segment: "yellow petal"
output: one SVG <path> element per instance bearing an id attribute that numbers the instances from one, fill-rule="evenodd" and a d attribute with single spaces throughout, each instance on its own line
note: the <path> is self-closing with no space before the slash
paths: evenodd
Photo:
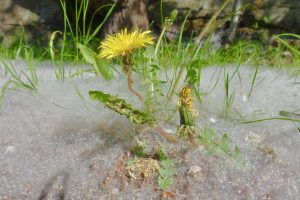
<path id="1" fill-rule="evenodd" d="M 108 35 L 108 37 L 99 45 L 100 51 L 98 57 L 110 59 L 117 56 L 124 56 L 132 53 L 135 49 L 146 46 L 146 45 L 150 44 L 154 44 L 154 37 L 151 36 L 151 32 L 149 31 L 144 31 L 136 30 L 130 33 L 129 34 L 126 28 L 125 29 L 121 31 L 113 36 L 112 35 Z"/>

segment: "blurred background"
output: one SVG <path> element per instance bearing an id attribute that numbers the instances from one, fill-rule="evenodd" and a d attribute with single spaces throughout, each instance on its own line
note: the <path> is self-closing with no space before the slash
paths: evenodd
<path id="1" fill-rule="evenodd" d="M 162 24 L 164 20 L 174 9 L 178 9 L 178 16 L 173 24 L 167 28 L 166 35 L 167 39 L 171 41 L 176 39 L 179 34 L 181 25 L 187 15 L 187 20 L 184 29 L 184 37 L 196 36 L 203 28 L 206 23 L 221 6 L 225 2 L 222 0 L 121 0 L 116 1 L 110 0 L 72 0 L 68 1 L 60 0 L 0 0 L 0 42 L 6 47 L 11 47 L 22 38 L 22 40 L 29 44 L 33 44 L 46 45 L 52 32 L 56 30 L 64 30 L 64 16 L 68 16 L 68 22 L 75 30 L 77 26 L 84 26 L 91 25 L 91 31 L 95 30 L 103 21 L 103 25 L 96 35 L 97 38 L 102 38 L 109 33 L 114 33 L 125 27 L 132 29 L 137 28 L 147 29 L 149 27 L 155 33 L 159 34 L 162 29 Z M 257 40 L 264 43 L 270 43 L 270 36 L 274 34 L 283 33 L 300 33 L 300 0 L 232 0 L 222 11 L 218 18 L 218 23 L 216 32 L 218 32 L 223 44 L 237 40 Z M 79 9 L 86 9 L 86 16 L 78 16 Z M 85 1 L 83 8 L 82 1 Z"/>

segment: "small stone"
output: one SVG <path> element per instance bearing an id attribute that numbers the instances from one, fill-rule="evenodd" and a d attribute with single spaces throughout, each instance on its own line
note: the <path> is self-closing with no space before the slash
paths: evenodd
<path id="1" fill-rule="evenodd" d="M 16 152 L 16 148 L 13 146 L 8 146 L 5 151 L 4 153 L 5 155 Z"/>
<path id="2" fill-rule="evenodd" d="M 167 132 L 169 134 L 173 134 L 174 133 L 172 129 L 165 128 L 165 130 L 164 128 L 165 132 Z"/>
<path id="3" fill-rule="evenodd" d="M 263 139 L 262 137 L 252 132 L 251 132 L 245 137 L 245 141 L 248 141 L 256 144 L 261 142 Z"/>
<path id="4" fill-rule="evenodd" d="M 242 98 L 243 102 L 247 102 L 248 100 L 247 96 L 246 95 L 242 95 Z"/>
<path id="5" fill-rule="evenodd" d="M 189 175 L 193 175 L 198 173 L 202 171 L 202 168 L 200 166 L 194 165 L 196 166 L 192 166 L 187 173 Z"/>
<path id="6" fill-rule="evenodd" d="M 214 124 L 218 121 L 214 118 L 212 117 L 208 119 L 210 120 L 209 121 Z"/>

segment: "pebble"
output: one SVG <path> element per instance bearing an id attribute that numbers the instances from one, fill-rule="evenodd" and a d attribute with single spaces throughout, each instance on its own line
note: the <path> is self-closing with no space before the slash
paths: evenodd
<path id="1" fill-rule="evenodd" d="M 243 102 L 247 102 L 248 101 L 248 97 L 246 95 L 242 95 L 242 98 Z"/>
<path id="2" fill-rule="evenodd" d="M 209 119 L 211 123 L 215 124 L 217 121 L 215 118 L 212 117 L 210 118 Z"/>
<path id="3" fill-rule="evenodd" d="M 262 142 L 263 138 L 259 135 L 252 132 L 250 132 L 247 136 L 246 134 L 245 141 L 248 141 L 254 143 L 258 143 Z"/>
<path id="4" fill-rule="evenodd" d="M 4 153 L 5 155 L 10 154 L 16 152 L 16 147 L 12 146 L 8 146 L 5 151 Z"/>
<path id="5" fill-rule="evenodd" d="M 202 168 L 200 166 L 196 165 L 194 166 L 192 166 L 187 173 L 189 175 L 194 175 L 202 171 Z"/>
<path id="6" fill-rule="evenodd" d="M 174 133 L 172 129 L 165 128 L 165 130 L 164 128 L 165 132 L 167 132 L 169 134 L 173 134 Z"/>

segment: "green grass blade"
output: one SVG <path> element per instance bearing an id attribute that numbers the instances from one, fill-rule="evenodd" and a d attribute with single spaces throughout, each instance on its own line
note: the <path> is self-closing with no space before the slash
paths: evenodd
<path id="1" fill-rule="evenodd" d="M 119 1 L 115 1 L 114 3 L 106 14 L 104 19 L 94 31 L 87 39 L 84 44 L 88 44 L 98 33 L 104 24 L 107 20 L 108 18 L 111 14 L 113 10 L 116 6 L 116 3 Z"/>
<path id="2" fill-rule="evenodd" d="M 252 81 L 250 90 L 248 94 L 248 98 L 251 96 L 254 86 L 258 72 L 259 68 L 259 65 L 256 66 L 256 67 Z"/>
<path id="3" fill-rule="evenodd" d="M 96 52 L 86 46 L 79 43 L 78 42 L 77 47 L 78 47 L 86 62 L 90 64 L 94 67 L 95 72 L 97 75 L 101 74 L 106 80 L 111 79 L 113 76 L 112 70 L 108 67 L 107 67 L 108 65 L 104 60 L 100 60 L 97 56 Z"/>
<path id="4" fill-rule="evenodd" d="M 271 118 L 267 118 L 255 120 L 242 122 L 243 124 L 247 124 L 259 122 L 274 120 L 282 120 L 296 122 L 300 122 L 300 120 L 296 119 L 281 117 L 275 117 Z"/>
<path id="5" fill-rule="evenodd" d="M 295 118 L 300 119 L 300 114 L 286 111 L 279 111 L 279 115 L 284 117 L 291 118 Z"/>
<path id="6" fill-rule="evenodd" d="M 9 85 L 11 84 L 11 79 L 8 79 L 4 85 L 2 87 L 0 91 L 1 92 L 0 95 L 0 109 L 1 109 L 4 98 L 8 89 L 9 89 Z"/>
<path id="7" fill-rule="evenodd" d="M 293 36 L 299 39 L 300 37 L 300 35 L 292 34 L 281 34 L 279 35 L 274 35 L 275 39 L 276 39 L 287 48 L 293 52 L 296 56 L 300 57 L 300 51 L 298 50 L 294 47 L 293 47 L 285 41 L 279 37 L 282 36 Z"/>

